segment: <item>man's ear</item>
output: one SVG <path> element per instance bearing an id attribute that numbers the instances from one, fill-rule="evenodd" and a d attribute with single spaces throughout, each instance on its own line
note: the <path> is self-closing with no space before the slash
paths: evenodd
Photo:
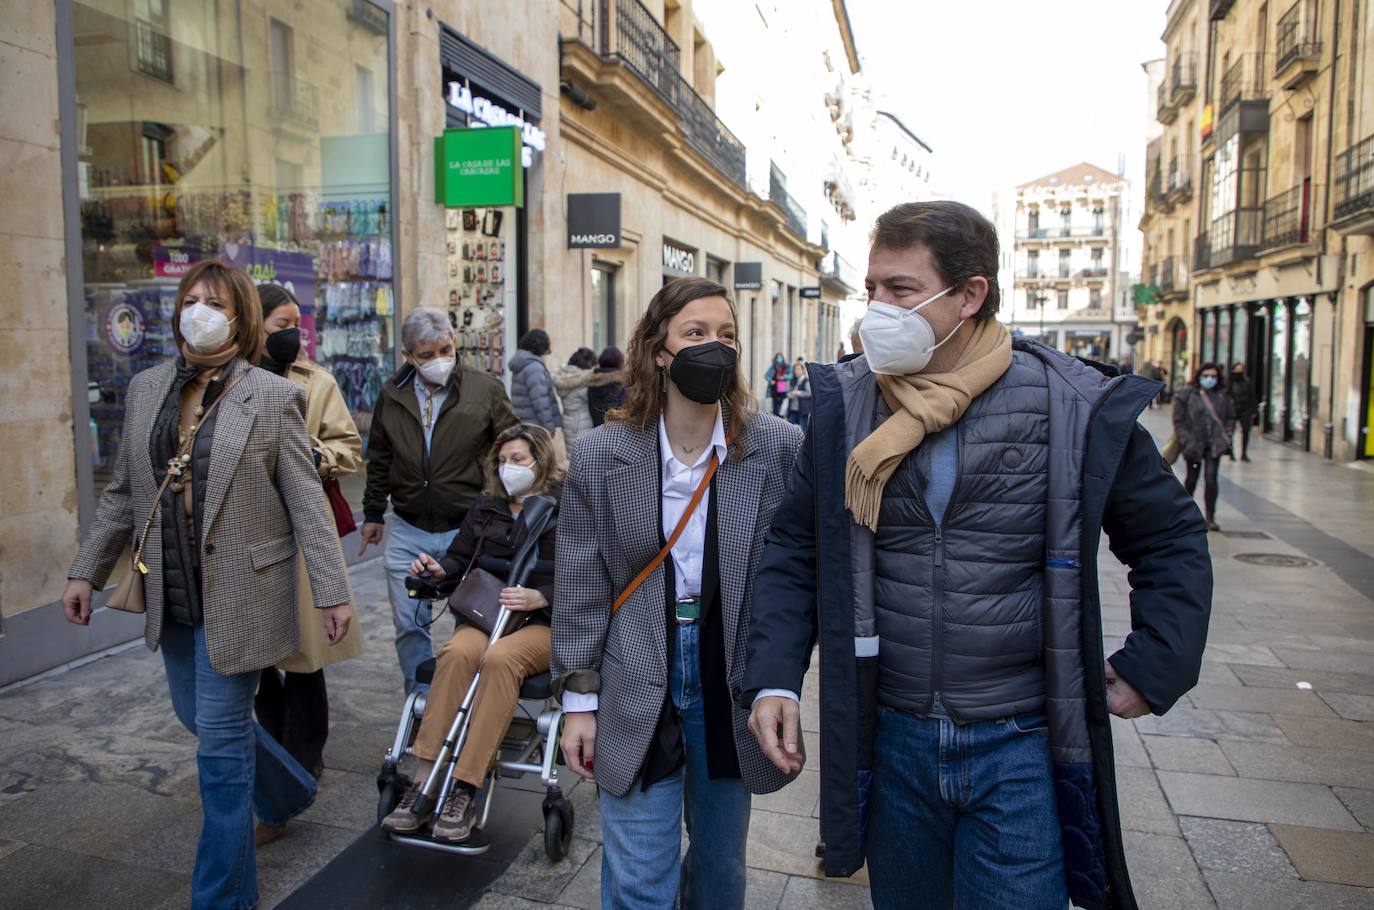
<path id="1" fill-rule="evenodd" d="M 960 290 L 961 300 L 960 318 L 964 320 L 974 318 L 982 308 L 987 298 L 989 287 L 989 281 L 983 276 L 973 276 L 964 282 L 964 287 Z"/>

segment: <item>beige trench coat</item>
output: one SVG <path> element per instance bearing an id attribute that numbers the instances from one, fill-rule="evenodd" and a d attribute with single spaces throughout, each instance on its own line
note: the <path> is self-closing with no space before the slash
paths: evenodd
<path id="1" fill-rule="evenodd" d="M 322 480 L 354 473 L 362 467 L 361 438 L 334 379 L 327 369 L 302 357 L 287 371 L 286 378 L 305 390 L 307 397 L 306 423 L 313 449 L 319 453 L 318 471 Z M 323 622 L 315 608 L 303 557 L 297 553 L 299 603 L 300 649 L 277 667 L 286 672 L 309 673 L 361 653 L 363 646 L 363 635 L 350 587 L 350 600 L 355 606 L 355 616 L 344 639 L 331 646 L 324 634 Z"/>

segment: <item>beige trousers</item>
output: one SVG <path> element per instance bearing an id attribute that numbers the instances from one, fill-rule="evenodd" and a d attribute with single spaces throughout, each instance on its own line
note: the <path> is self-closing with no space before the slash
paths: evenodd
<path id="1" fill-rule="evenodd" d="M 474 787 L 481 787 L 511 722 L 524 679 L 549 670 L 551 651 L 550 627 L 540 624 L 529 624 L 487 648 L 488 636 L 474 627 L 462 625 L 438 652 L 435 675 L 430 688 L 424 715 L 413 749 L 415 755 L 430 762 L 436 760 L 445 737 L 478 667 L 482 673 L 472 708 L 470 730 L 455 771 L 455 778 Z"/>

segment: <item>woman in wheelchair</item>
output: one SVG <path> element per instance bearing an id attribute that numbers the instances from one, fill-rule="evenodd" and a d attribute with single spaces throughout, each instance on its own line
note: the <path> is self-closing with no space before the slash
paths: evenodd
<path id="1" fill-rule="evenodd" d="M 416 833 L 429 819 L 414 812 L 416 798 L 438 755 L 445 736 L 479 665 L 482 672 L 472 710 L 470 733 L 455 766 L 454 783 L 432 826 L 434 840 L 460 844 L 470 836 L 475 818 L 475 796 L 491 766 L 511 722 L 523 680 L 536 674 L 548 672 L 550 659 L 550 607 L 554 594 L 555 524 L 539 540 L 539 566 L 529 578 L 529 587 L 502 589 L 499 600 L 508 610 L 531 613 L 528 623 L 488 647 L 488 633 L 463 623 L 437 654 L 437 663 L 424 714 L 412 751 L 420 763 L 400 804 L 382 822 L 383 829 L 400 834 Z M 460 578 L 479 561 L 496 574 L 494 563 L 510 560 L 516 549 L 516 522 L 529 495 L 559 496 L 565 471 L 548 432 L 536 424 L 519 424 L 500 433 L 485 463 L 485 493 L 473 504 L 450 548 L 442 561 L 423 554 L 411 567 L 412 575 L 428 574 L 432 580 Z"/>

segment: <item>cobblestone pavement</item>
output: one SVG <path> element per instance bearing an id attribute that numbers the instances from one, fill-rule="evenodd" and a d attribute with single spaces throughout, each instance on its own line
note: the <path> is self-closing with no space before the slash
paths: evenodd
<path id="1" fill-rule="evenodd" d="M 1374 908 L 1374 473 L 1331 463 L 1262 439 L 1252 444 L 1253 464 L 1224 462 L 1219 534 L 1211 535 L 1217 581 L 1211 629 L 1201 681 L 1167 716 L 1114 723 L 1122 812 L 1132 876 L 1142 908 Z M 170 715 L 159 659 L 136 647 L 0 694 L 0 905 L 15 909 L 53 905 L 154 908 L 185 906 L 198 820 L 193 742 Z M 402 701 L 379 562 L 371 561 L 351 572 L 369 642 L 364 656 L 329 670 L 333 726 L 319 800 L 287 837 L 259 851 L 263 907 L 272 907 L 373 824 L 376 772 Z M 754 800 L 749 852 L 749 908 L 869 907 L 865 878 L 824 880 L 816 866 L 818 777 L 809 770 L 783 792 Z M 599 906 L 600 835 L 593 788 L 581 784 L 571 790 L 578 809 L 573 855 L 555 867 L 544 858 L 540 833 L 477 905 L 484 910 Z M 1126 572 L 1103 546 L 1104 629 L 1109 653 L 1130 629 Z M 811 677 L 803 694 L 805 729 L 815 736 L 817 688 Z M 1167 431 L 1167 413 L 1155 410 L 1145 421 L 1161 438 Z M 1290 566 L 1293 556 L 1317 564 Z"/>

